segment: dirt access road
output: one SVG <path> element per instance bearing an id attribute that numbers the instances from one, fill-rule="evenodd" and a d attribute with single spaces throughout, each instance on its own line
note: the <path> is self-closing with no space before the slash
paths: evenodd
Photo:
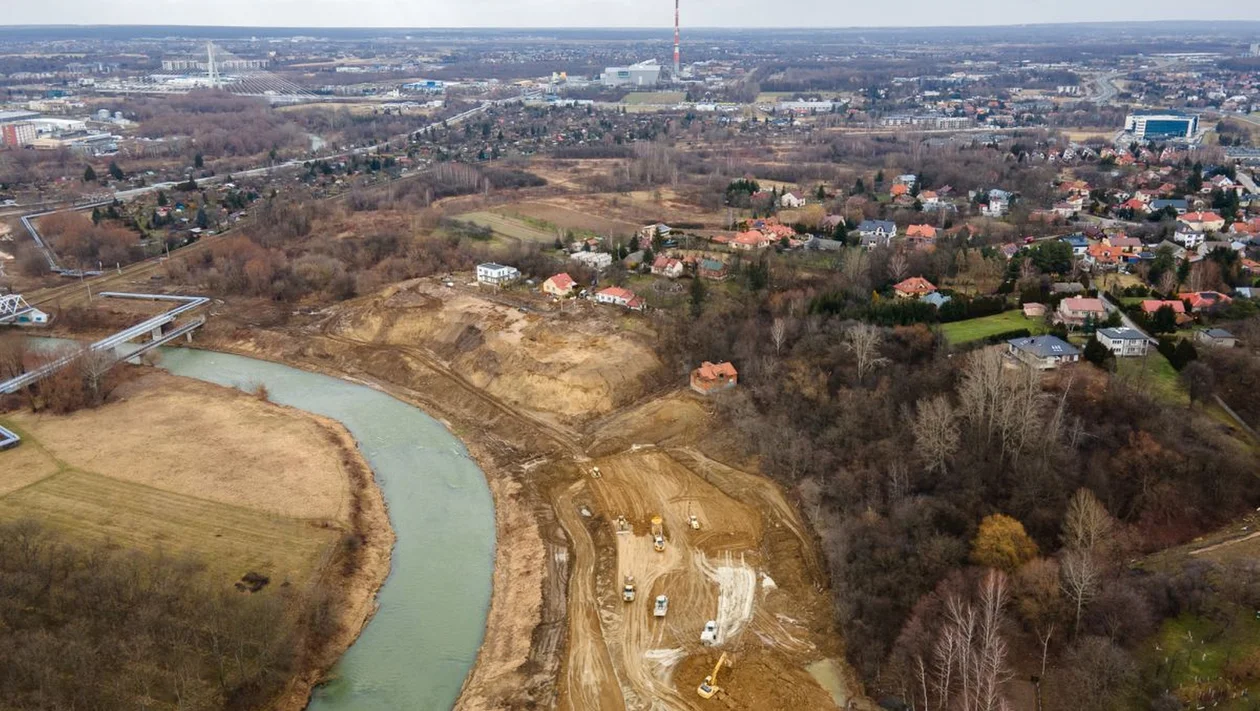
<path id="1" fill-rule="evenodd" d="M 368 382 L 427 410 L 459 435 L 486 474 L 495 499 L 498 540 L 493 598 L 483 647 L 457 709 L 554 708 L 568 709 L 845 708 L 852 693 L 863 709 L 866 703 L 841 662 L 845 686 L 829 694 L 805 669 L 816 663 L 844 658 L 813 536 L 778 486 L 756 473 L 755 462 L 731 462 L 710 403 L 686 391 L 650 389 L 641 375 L 651 351 L 619 323 L 626 316 L 614 310 L 522 312 L 460 289 L 446 295 L 438 280 L 422 280 L 291 320 L 279 329 L 249 327 L 249 305 L 229 302 L 198 338 L 202 345 Z M 734 662 L 721 672 L 722 699 L 703 701 L 695 690 L 723 650 Z M 667 545 L 663 554 L 652 550 L 649 521 L 662 515 Z M 708 619 L 719 622 L 717 646 L 701 645 L 700 632 Z M 624 575 L 635 576 L 639 597 L 629 605 L 620 598 Z M 671 608 L 664 620 L 651 616 L 651 599 L 668 594 Z M 631 530 L 619 533 L 618 516 L 624 516 Z"/>

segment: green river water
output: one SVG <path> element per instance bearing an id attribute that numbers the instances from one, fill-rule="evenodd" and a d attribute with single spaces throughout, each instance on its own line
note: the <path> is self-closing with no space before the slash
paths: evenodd
<path id="1" fill-rule="evenodd" d="M 495 533 L 492 498 L 483 475 L 460 441 L 438 422 L 421 411 L 372 388 L 255 359 L 204 351 L 164 348 L 159 366 L 175 374 L 228 386 L 248 388 L 264 383 L 274 402 L 336 419 L 353 434 L 382 487 L 397 538 L 391 572 L 380 593 L 380 610 L 335 669 L 335 680 L 317 690 L 309 708 L 318 711 L 390 711 L 451 709 L 478 653 L 490 602 Z"/>

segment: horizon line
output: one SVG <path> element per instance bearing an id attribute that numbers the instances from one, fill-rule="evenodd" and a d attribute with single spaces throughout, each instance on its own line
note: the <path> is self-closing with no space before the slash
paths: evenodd
<path id="1" fill-rule="evenodd" d="M 12 24 L 0 22 L 0 29 L 79 29 L 102 28 L 176 28 L 201 29 L 316 30 L 362 31 L 367 30 L 413 31 L 479 30 L 496 31 L 565 30 L 642 30 L 655 31 L 662 28 L 656 25 L 618 26 L 600 25 L 538 25 L 520 26 L 444 25 L 423 26 L 371 25 L 355 26 L 325 25 L 180 24 L 142 23 L 94 23 Z M 785 30 L 808 31 L 938 29 L 1067 27 L 1093 25 L 1151 25 L 1168 23 L 1209 25 L 1220 24 L 1260 24 L 1260 18 L 1243 20 L 1223 18 L 1217 19 L 1186 18 L 1182 19 L 1118 20 L 1090 20 L 1055 22 L 959 24 L 846 25 L 818 26 L 776 25 L 693 25 L 690 30 Z"/>

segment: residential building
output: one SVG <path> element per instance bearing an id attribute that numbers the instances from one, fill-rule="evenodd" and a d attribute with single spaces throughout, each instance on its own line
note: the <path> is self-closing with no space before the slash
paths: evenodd
<path id="1" fill-rule="evenodd" d="M 572 294 L 577 284 L 568 273 L 559 273 L 547 279 L 542 286 L 542 292 L 559 297 L 566 297 Z"/>
<path id="2" fill-rule="evenodd" d="M 1096 298 L 1070 297 L 1062 300 L 1056 310 L 1055 321 L 1071 327 L 1080 327 L 1085 325 L 1088 320 L 1096 324 L 1107 318 L 1107 311 L 1102 301 Z"/>
<path id="3" fill-rule="evenodd" d="M 1237 339 L 1232 333 L 1226 330 L 1218 328 L 1211 328 L 1197 331 L 1195 337 L 1198 342 L 1212 347 L 1233 348 L 1237 346 Z"/>
<path id="4" fill-rule="evenodd" d="M 684 272 L 684 265 L 680 260 L 661 255 L 656 258 L 651 266 L 651 273 L 660 276 L 664 276 L 671 279 L 675 279 L 681 276 Z"/>
<path id="5" fill-rule="evenodd" d="M 1209 310 L 1228 303 L 1232 301 L 1230 297 L 1219 292 L 1213 291 L 1201 291 L 1199 292 L 1193 292 L 1179 293 L 1178 298 L 1189 304 L 1191 312 L 1195 312 Z"/>
<path id="6" fill-rule="evenodd" d="M 897 284 L 893 287 L 896 298 L 919 298 L 937 291 L 937 289 L 931 282 L 920 276 L 916 276 L 907 279 Z"/>
<path id="7" fill-rule="evenodd" d="M 642 310 L 645 306 L 643 300 L 630 290 L 619 287 L 608 287 L 596 293 L 596 301 L 599 303 L 617 305 L 632 310 Z"/>
<path id="8" fill-rule="evenodd" d="M 858 225 L 857 230 L 861 238 L 861 243 L 863 247 L 871 248 L 879 246 L 887 246 L 897 234 L 896 224 L 892 221 L 874 220 L 865 220 Z"/>
<path id="9" fill-rule="evenodd" d="M 484 263 L 477 266 L 476 275 L 478 283 L 499 286 L 510 284 L 520 279 L 521 273 L 514 267 L 502 265 L 495 263 Z"/>
<path id="10" fill-rule="evenodd" d="M 37 137 L 35 125 L 28 122 L 18 122 L 16 123 L 7 123 L 0 126 L 0 143 L 7 147 L 18 148 L 33 144 Z"/>
<path id="11" fill-rule="evenodd" d="M 1135 111 L 1126 118 L 1125 130 L 1141 140 L 1177 138 L 1191 138 L 1199 131 L 1199 115 L 1169 111 Z"/>
<path id="12" fill-rule="evenodd" d="M 1073 256 L 1078 257 L 1082 257 L 1087 254 L 1089 246 L 1089 241 L 1084 235 L 1076 234 L 1060 238 L 1061 241 L 1069 245 L 1072 250 Z"/>
<path id="13" fill-rule="evenodd" d="M 700 367 L 692 371 L 690 379 L 690 386 L 694 391 L 703 395 L 707 395 L 733 388 L 738 384 L 738 374 L 734 366 L 730 362 L 712 363 L 705 360 Z"/>
<path id="14" fill-rule="evenodd" d="M 1183 199 L 1154 199 L 1149 204 L 1149 210 L 1152 212 L 1157 212 L 1170 207 L 1180 216 L 1186 214 L 1189 210 L 1189 204 L 1187 200 Z"/>
<path id="15" fill-rule="evenodd" d="M 934 246 L 937 236 L 937 231 L 935 227 L 926 224 L 908 226 L 906 232 L 906 238 L 907 244 L 916 249 Z"/>
<path id="16" fill-rule="evenodd" d="M 1213 212 L 1188 212 L 1179 218 L 1179 222 L 1183 223 L 1192 230 L 1198 232 L 1215 232 L 1223 229 L 1225 223 L 1224 218 Z"/>
<path id="17" fill-rule="evenodd" d="M 729 246 L 733 249 L 744 251 L 751 251 L 765 249 L 769 248 L 774 242 L 774 238 L 759 231 L 755 230 L 738 233 L 731 241 Z"/>
<path id="18" fill-rule="evenodd" d="M 1012 339 L 1008 341 L 1008 351 L 1017 361 L 1034 368 L 1044 370 L 1053 369 L 1061 365 L 1079 362 L 1081 351 L 1074 346 L 1053 335 L 1037 336 Z"/>
<path id="19" fill-rule="evenodd" d="M 803 207 L 806 203 L 805 199 L 792 192 L 787 192 L 782 195 L 779 202 L 781 207 L 791 209 Z"/>
<path id="20" fill-rule="evenodd" d="M 729 276 L 729 268 L 727 264 L 721 261 L 709 258 L 705 258 L 698 263 L 697 273 L 699 277 L 715 281 L 725 281 Z"/>
<path id="21" fill-rule="evenodd" d="M 1203 232 L 1190 229 L 1186 225 L 1178 229 L 1174 234 L 1173 241 L 1178 244 L 1182 245 L 1187 249 L 1195 249 L 1206 241 L 1206 236 Z"/>
<path id="22" fill-rule="evenodd" d="M 1151 340 L 1143 333 L 1136 329 L 1128 327 L 1100 328 L 1095 335 L 1096 340 L 1111 351 L 1116 357 L 1136 357 L 1146 355 Z"/>
<path id="23" fill-rule="evenodd" d="M 570 257 L 571 260 L 596 271 L 601 272 L 611 266 L 613 260 L 611 254 L 604 252 L 575 252 Z"/>

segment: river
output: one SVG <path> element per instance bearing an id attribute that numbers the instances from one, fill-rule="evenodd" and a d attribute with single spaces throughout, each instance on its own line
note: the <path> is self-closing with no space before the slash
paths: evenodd
<path id="1" fill-rule="evenodd" d="M 309 708 L 315 711 L 386 711 L 451 709 L 477 656 L 490 603 L 495 534 L 493 501 L 484 477 L 460 441 L 441 424 L 418 409 L 371 388 L 269 362 L 206 351 L 165 348 L 159 366 L 175 374 L 223 385 L 251 389 L 258 384 L 266 385 L 272 401 L 335 419 L 352 432 L 383 490 L 397 538 L 391 572 L 380 593 L 378 613 L 334 670 L 335 680 L 317 690 Z"/>

